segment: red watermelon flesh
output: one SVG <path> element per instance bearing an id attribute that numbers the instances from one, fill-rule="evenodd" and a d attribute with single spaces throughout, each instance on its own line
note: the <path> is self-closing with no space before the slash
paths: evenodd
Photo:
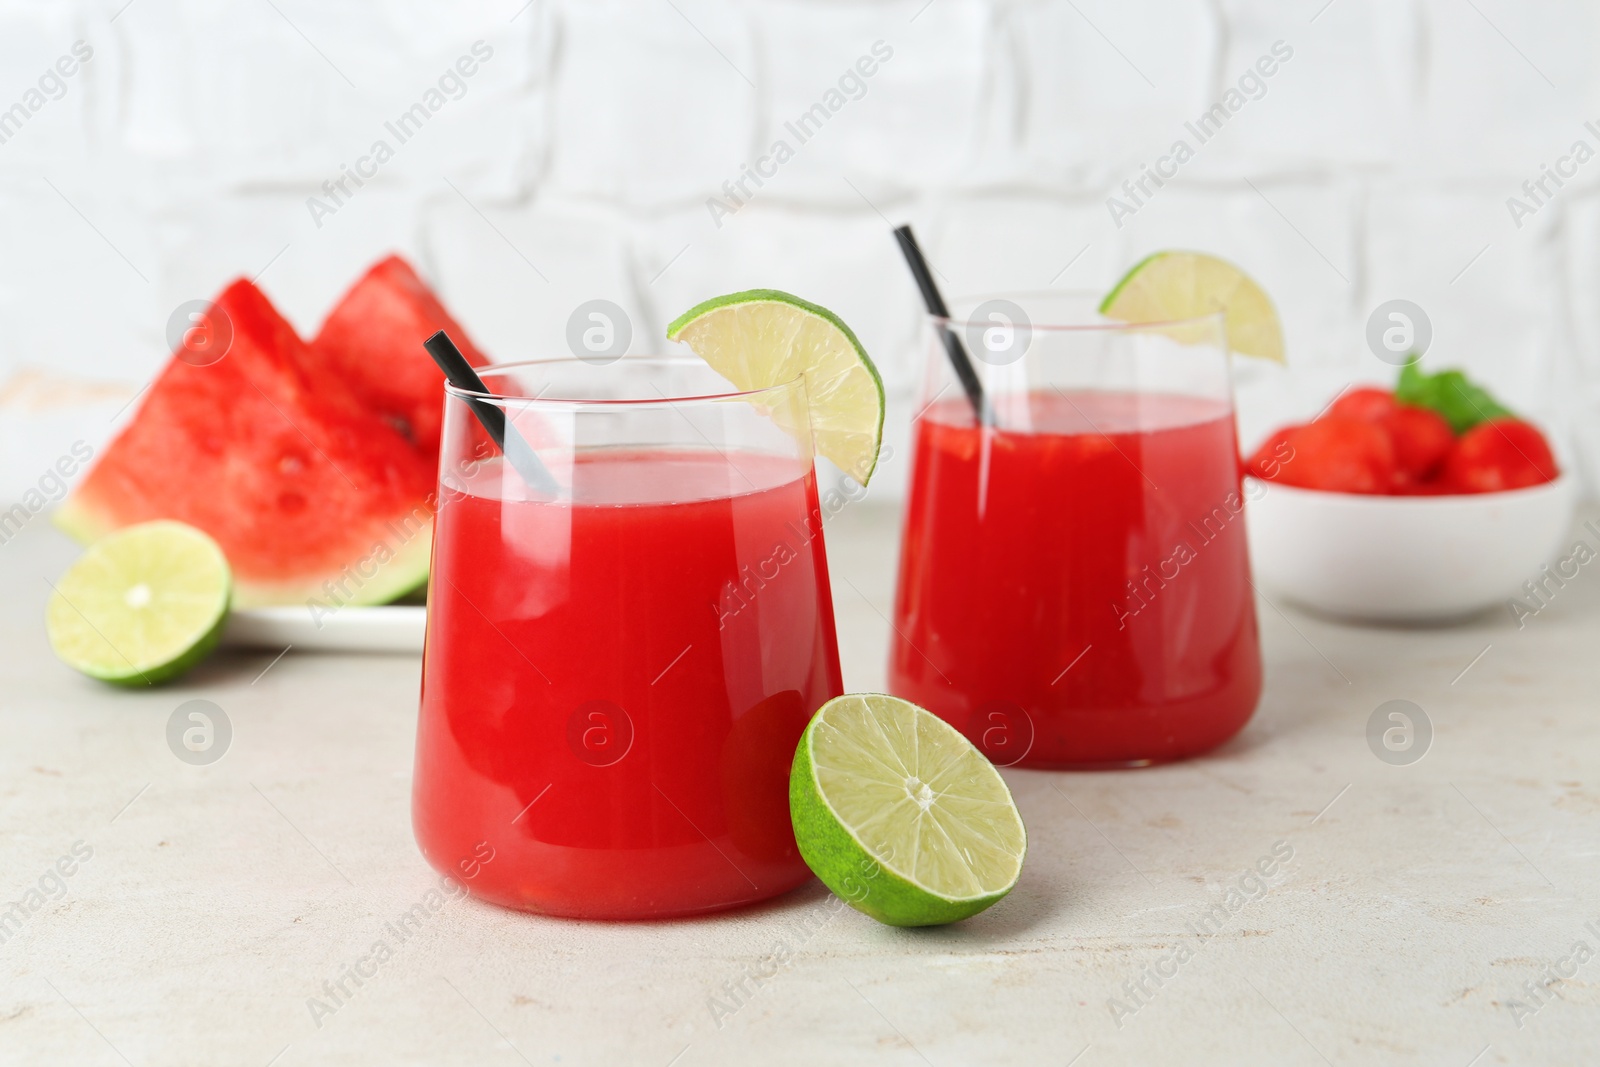
<path id="1" fill-rule="evenodd" d="M 174 356 L 150 387 L 136 415 L 111 444 L 55 516 L 59 526 L 86 542 L 119 527 L 158 518 L 181 520 L 210 534 L 221 546 L 234 569 L 236 606 L 316 601 L 324 605 L 384 602 L 417 586 L 427 575 L 435 465 L 379 415 L 364 408 L 357 397 L 308 374 L 305 344 L 255 286 L 241 278 L 214 301 L 232 322 L 233 342 L 221 360 L 201 367 Z"/>
<path id="2" fill-rule="evenodd" d="M 440 441 L 444 377 L 422 348 L 422 342 L 438 330 L 445 329 L 472 365 L 488 362 L 430 289 L 405 260 L 393 254 L 372 267 L 343 297 L 324 323 L 310 350 L 317 370 L 338 376 L 367 406 L 385 416 L 426 455 L 436 459 Z"/>

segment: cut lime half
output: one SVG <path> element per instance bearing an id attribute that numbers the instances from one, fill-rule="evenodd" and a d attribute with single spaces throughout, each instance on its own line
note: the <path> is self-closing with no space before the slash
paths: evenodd
<path id="1" fill-rule="evenodd" d="M 1132 323 L 1162 323 L 1190 319 L 1223 311 L 1231 350 L 1282 364 L 1286 362 L 1282 329 L 1272 302 L 1259 285 L 1237 267 L 1221 259 L 1198 252 L 1166 251 L 1149 255 L 1128 271 L 1101 303 L 1099 312 L 1109 318 Z"/>
<path id="2" fill-rule="evenodd" d="M 796 839 L 804 860 L 825 884 L 853 907 L 887 924 L 898 926 L 937 925 L 962 920 L 992 905 L 1011 890 L 1020 874 L 1026 849 L 1025 828 L 1004 781 L 990 762 L 958 731 L 918 705 L 884 694 L 851 694 L 832 699 L 819 710 L 803 735 L 791 770 L 790 803 Z"/>
<path id="3" fill-rule="evenodd" d="M 227 614 L 232 587 L 231 570 L 221 550 L 209 536 L 183 523 L 162 520 L 126 527 L 96 542 L 55 584 L 47 608 L 47 634 L 53 650 L 64 663 L 92 677 L 118 685 L 143 686 L 174 678 L 196 664 L 215 646 Z"/>
<path id="4" fill-rule="evenodd" d="M 725 295 L 701 303 L 674 320 L 667 329 L 668 339 L 686 343 L 697 355 L 741 390 L 756 390 L 784 384 L 804 374 L 815 450 L 865 486 L 877 464 L 885 407 L 884 389 L 878 372 L 854 333 L 832 312 L 782 291 L 763 289 Z"/>

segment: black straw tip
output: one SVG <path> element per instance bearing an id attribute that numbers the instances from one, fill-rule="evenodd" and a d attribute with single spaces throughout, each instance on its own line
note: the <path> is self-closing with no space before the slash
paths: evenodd
<path id="1" fill-rule="evenodd" d="M 979 423 L 986 425 L 994 422 L 982 385 L 969 356 L 956 331 L 945 322 L 937 327 L 951 365 L 971 404 Z M 949 311 L 933 277 L 929 266 L 917 242 L 909 224 L 904 224 L 893 231 L 930 315 L 942 320 L 949 320 Z"/>
<path id="2" fill-rule="evenodd" d="M 423 346 L 450 382 L 459 388 L 483 391 L 481 381 L 472 369 L 470 364 L 442 328 L 423 341 Z"/>
<path id="3" fill-rule="evenodd" d="M 539 491 L 553 493 L 557 491 L 557 486 L 552 476 L 499 407 L 482 399 L 468 398 L 467 405 L 506 458 L 528 484 Z M 452 386 L 470 392 L 484 394 L 490 392 L 470 363 L 444 330 L 439 330 L 424 340 L 423 345 Z"/>

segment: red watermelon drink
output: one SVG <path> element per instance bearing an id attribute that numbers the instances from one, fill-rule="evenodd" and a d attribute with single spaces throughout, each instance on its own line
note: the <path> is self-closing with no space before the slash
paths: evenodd
<path id="1" fill-rule="evenodd" d="M 433 866 L 459 876 L 473 893 L 503 905 L 580 918 L 654 918 L 718 910 L 780 894 L 811 877 L 791 836 L 787 794 L 790 760 L 810 714 L 842 689 L 810 447 L 777 426 L 779 413 L 806 418 L 801 382 L 753 393 L 705 397 L 728 386 L 697 361 L 626 360 L 626 369 L 567 362 L 504 367 L 485 377 L 491 390 L 542 399 L 502 403 L 510 421 L 534 447 L 560 489 L 552 494 L 533 490 L 499 457 L 484 459 L 484 436 L 457 393 L 447 401 L 413 807 L 416 837 Z"/>
<path id="2" fill-rule="evenodd" d="M 961 729 L 996 762 L 1045 767 L 1127 766 L 1182 758 L 1214 747 L 1239 732 L 1255 708 L 1262 682 L 1221 316 L 1150 328 L 1093 320 L 1045 301 L 1009 339 L 985 317 L 968 339 L 994 411 L 992 424 L 982 427 L 959 389 L 942 389 L 943 355 L 934 363 L 933 400 L 920 415 L 905 524 L 890 665 L 890 690 L 935 712 Z M 1040 326 L 1039 321 L 1084 321 L 1077 327 Z"/>

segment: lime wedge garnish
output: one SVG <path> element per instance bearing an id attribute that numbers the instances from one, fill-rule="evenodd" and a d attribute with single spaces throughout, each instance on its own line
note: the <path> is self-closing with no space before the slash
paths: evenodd
<path id="1" fill-rule="evenodd" d="M 1189 319 L 1224 310 L 1229 344 L 1233 351 L 1285 364 L 1282 328 L 1270 298 L 1249 276 L 1232 264 L 1212 256 L 1194 252 L 1168 251 L 1151 254 L 1133 267 L 1102 301 L 1098 311 L 1109 318 L 1132 323 L 1158 323 Z"/>
<path id="2" fill-rule="evenodd" d="M 804 373 L 810 411 L 810 423 L 816 450 L 861 484 L 866 485 L 877 463 L 885 408 L 884 390 L 877 370 L 853 332 L 833 312 L 778 290 L 751 290 L 706 300 L 674 320 L 667 329 L 668 339 L 683 342 L 740 390 L 755 390 L 787 383 Z"/>
<path id="3" fill-rule="evenodd" d="M 851 694 L 832 699 L 819 710 L 803 735 L 791 770 L 790 799 L 795 835 L 803 859 L 826 885 L 856 909 L 895 927 L 933 925 L 957 921 L 978 913 L 1009 893 L 1019 877 L 1026 848 L 1025 828 L 1000 773 L 961 733 L 931 713 L 907 701 L 879 694 Z"/>
<path id="4" fill-rule="evenodd" d="M 183 523 L 162 520 L 125 527 L 94 543 L 55 585 L 47 609 L 47 633 L 52 648 L 63 662 L 90 676 L 111 683 L 133 686 L 153 684 L 175 677 L 196 664 L 216 644 L 228 609 L 232 586 L 231 571 L 222 551 L 209 536 Z"/>

